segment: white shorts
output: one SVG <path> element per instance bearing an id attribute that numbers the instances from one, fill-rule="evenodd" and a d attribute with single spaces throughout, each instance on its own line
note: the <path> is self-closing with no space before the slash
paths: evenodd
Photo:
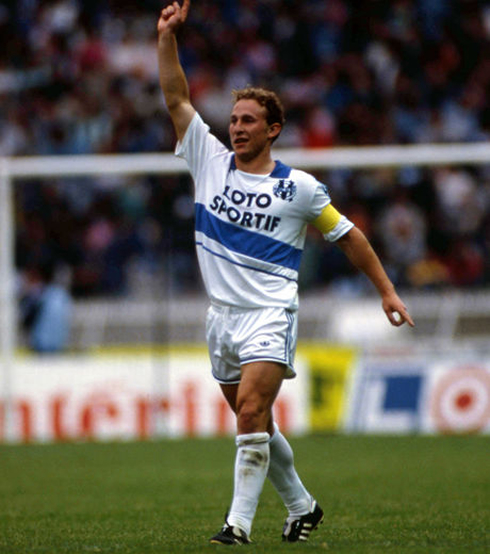
<path id="1" fill-rule="evenodd" d="M 268 361 L 284 364 L 286 368 L 285 378 L 291 379 L 296 376 L 293 365 L 297 339 L 297 311 L 293 311 L 283 308 L 268 308 L 248 309 L 212 304 L 208 310 L 206 320 L 206 336 L 212 368 L 213 377 L 219 382 L 225 384 L 235 384 L 240 382 L 241 376 L 241 366 L 251 362 Z"/>

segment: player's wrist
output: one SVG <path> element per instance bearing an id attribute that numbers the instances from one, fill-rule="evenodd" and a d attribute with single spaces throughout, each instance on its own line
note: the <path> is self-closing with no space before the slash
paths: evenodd
<path id="1" fill-rule="evenodd" d="M 396 291 L 394 285 L 393 285 L 390 280 L 389 282 L 380 284 L 377 288 L 379 293 L 383 299 L 390 297 L 395 294 L 396 294 Z"/>
<path id="2" fill-rule="evenodd" d="M 158 40 L 160 41 L 164 40 L 163 41 L 171 40 L 176 37 L 175 36 L 178 29 L 177 27 L 175 28 L 166 27 L 158 32 Z"/>

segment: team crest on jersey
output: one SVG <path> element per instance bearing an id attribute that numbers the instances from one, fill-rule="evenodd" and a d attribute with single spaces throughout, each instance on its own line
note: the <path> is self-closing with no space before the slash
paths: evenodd
<path id="1" fill-rule="evenodd" d="M 281 179 L 273 186 L 273 192 L 275 196 L 283 200 L 291 202 L 296 195 L 297 191 L 297 185 L 291 180 Z"/>

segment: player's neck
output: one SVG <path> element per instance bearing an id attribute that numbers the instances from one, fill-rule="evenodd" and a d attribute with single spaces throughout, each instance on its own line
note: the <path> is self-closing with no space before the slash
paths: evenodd
<path id="1" fill-rule="evenodd" d="M 265 175 L 271 173 L 275 167 L 275 163 L 270 154 L 270 151 L 267 151 L 256 157 L 250 160 L 241 158 L 235 154 L 235 161 L 237 169 L 244 172 L 254 174 Z"/>

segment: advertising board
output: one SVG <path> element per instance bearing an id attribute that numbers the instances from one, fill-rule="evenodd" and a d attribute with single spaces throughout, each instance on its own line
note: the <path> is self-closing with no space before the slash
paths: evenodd
<path id="1" fill-rule="evenodd" d="M 9 436 L 15 441 L 133 440 L 160 437 L 205 436 L 235 433 L 234 418 L 210 372 L 207 354 L 204 348 L 189 347 L 157 353 L 116 352 L 108 354 L 57 356 L 28 356 L 16 359 L 9 401 L 12 415 Z M 298 434 L 308 430 L 308 378 L 304 360 L 299 356 L 297 361 L 298 377 L 292 381 L 286 381 L 276 402 L 276 420 L 285 433 Z M 4 405 L 0 413 L 4 421 Z"/>
<path id="2" fill-rule="evenodd" d="M 443 354 L 439 353 L 432 356 L 413 354 L 392 358 L 380 356 L 366 357 L 356 369 L 350 398 L 346 429 L 353 432 L 382 433 L 490 433 L 490 357 Z"/>

